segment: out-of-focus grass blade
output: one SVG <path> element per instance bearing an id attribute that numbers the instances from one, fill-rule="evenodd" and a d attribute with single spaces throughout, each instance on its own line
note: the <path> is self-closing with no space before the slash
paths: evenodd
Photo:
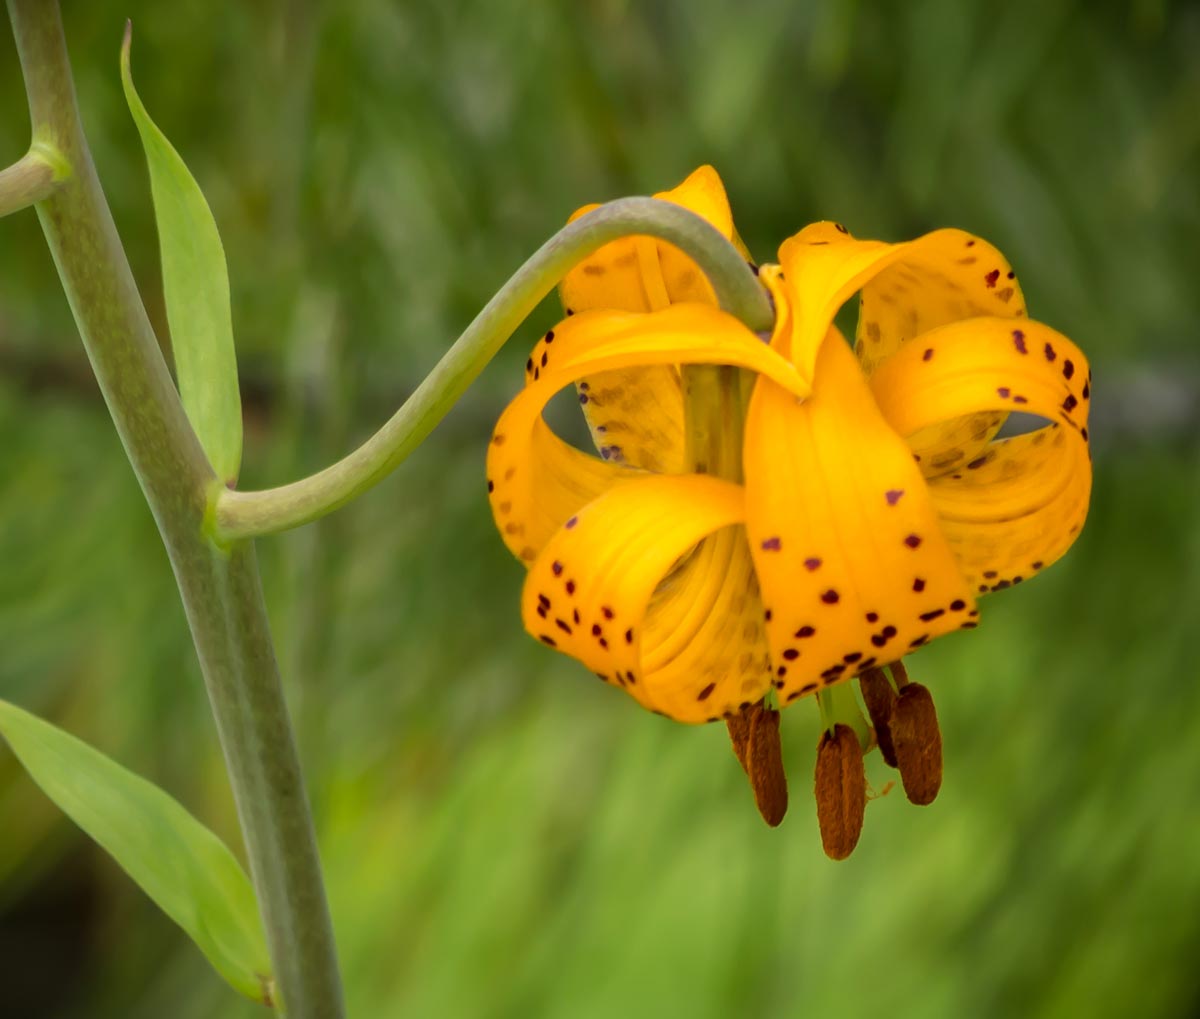
<path id="1" fill-rule="evenodd" d="M 40 788 L 120 865 L 167 914 L 185 930 L 225 980 L 240 993 L 269 1005 L 273 996 L 273 979 L 255 896 L 248 877 L 227 847 L 164 791 L 121 766 L 73 736 L 0 699 L 0 732 Z"/>
<path id="2" fill-rule="evenodd" d="M 130 67 L 131 29 L 127 27 L 121 54 L 121 74 L 125 96 L 143 143 L 149 168 L 160 245 L 164 292 L 178 383 L 185 410 L 218 476 L 228 484 L 236 480 L 242 451 L 242 423 L 236 359 L 232 329 L 229 283 L 224 250 L 213 215 L 200 189 L 177 151 L 149 116 L 132 83 Z"/>

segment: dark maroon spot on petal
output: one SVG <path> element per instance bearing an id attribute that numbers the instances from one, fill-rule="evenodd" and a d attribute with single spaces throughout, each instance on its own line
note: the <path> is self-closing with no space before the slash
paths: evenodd
<path id="1" fill-rule="evenodd" d="M 786 660 L 793 661 L 799 657 L 800 653 L 796 648 L 788 648 L 782 652 L 782 657 Z"/>
<path id="2" fill-rule="evenodd" d="M 589 397 L 587 393 L 579 393 L 579 403 L 582 405 L 586 405 L 589 401 Z"/>
<path id="3" fill-rule="evenodd" d="M 980 584 L 978 587 L 978 593 L 987 593 L 990 589 L 988 585 L 984 584 Z"/>
<path id="4" fill-rule="evenodd" d="M 540 361 L 541 366 L 544 367 L 547 365 L 548 357 L 548 352 L 543 351 Z"/>
<path id="5" fill-rule="evenodd" d="M 1065 411 L 1070 412 L 1076 407 L 1078 402 L 1074 396 L 1074 395 L 1069 394 L 1065 399 L 1062 406 Z"/>
<path id="6" fill-rule="evenodd" d="M 762 550 L 767 551 L 778 551 L 781 547 L 781 539 L 778 535 L 762 540 L 761 545 Z"/>
<path id="7" fill-rule="evenodd" d="M 564 525 L 566 529 L 573 529 L 577 525 L 578 521 L 578 516 L 573 516 L 568 519 Z"/>
<path id="8" fill-rule="evenodd" d="M 1052 362 L 1056 360 L 1057 355 L 1055 350 L 1051 344 L 1048 341 L 1044 346 L 1044 354 L 1047 361 Z"/>
<path id="9" fill-rule="evenodd" d="M 953 611 L 963 611 L 966 607 L 966 602 L 960 599 L 956 599 L 950 603 L 950 609 Z"/>
<path id="10" fill-rule="evenodd" d="M 985 454 L 985 455 L 971 461 L 966 465 L 968 469 L 974 470 L 978 469 L 988 462 L 989 456 Z"/>
<path id="11" fill-rule="evenodd" d="M 1073 376 L 1075 369 L 1073 362 L 1069 359 L 1064 359 L 1062 367 L 1062 372 L 1065 379 L 1070 380 Z"/>
<path id="12" fill-rule="evenodd" d="M 1013 398 L 1013 402 L 1017 404 L 1027 404 L 1028 400 L 1025 396 L 1017 394 Z"/>
<path id="13" fill-rule="evenodd" d="M 870 623 L 874 623 L 878 621 L 879 617 L 877 613 L 872 611 L 865 614 L 866 621 Z"/>
<path id="14" fill-rule="evenodd" d="M 531 372 L 534 367 L 532 357 L 527 360 L 526 367 L 527 372 Z"/>
<path id="15" fill-rule="evenodd" d="M 1025 334 L 1021 329 L 1013 330 L 1012 335 L 1015 347 L 1019 353 L 1024 354 L 1028 353 L 1025 342 Z"/>
<path id="16" fill-rule="evenodd" d="M 499 446 L 503 444 L 505 440 L 505 435 L 498 433 L 493 436 L 492 441 L 493 445 Z"/>
<path id="17" fill-rule="evenodd" d="M 843 234 L 848 234 L 848 230 L 845 226 L 840 223 L 835 222 L 833 225 L 837 231 Z"/>
<path id="18" fill-rule="evenodd" d="M 940 608 L 926 613 L 922 613 L 919 617 L 922 621 L 931 621 L 945 614 L 945 610 Z"/>
<path id="19" fill-rule="evenodd" d="M 862 658 L 862 653 L 858 652 L 843 655 L 844 662 L 848 664 L 853 664 Z"/>
<path id="20" fill-rule="evenodd" d="M 554 331 L 550 329 L 545 335 L 545 343 L 550 343 L 554 341 L 555 335 Z"/>
<path id="21" fill-rule="evenodd" d="M 601 611 L 603 615 L 606 620 L 612 620 L 614 617 L 614 612 L 611 608 L 606 606 L 602 606 Z"/>
<path id="22" fill-rule="evenodd" d="M 560 576 L 562 573 L 564 568 L 562 563 L 560 561 L 556 561 L 552 563 L 552 571 L 555 576 Z"/>
<path id="23" fill-rule="evenodd" d="M 1090 383 L 1085 383 L 1085 384 L 1081 393 L 1082 398 L 1086 400 L 1090 398 Z"/>
<path id="24" fill-rule="evenodd" d="M 637 681 L 637 677 L 633 671 L 626 671 L 626 678 L 629 684 L 634 685 Z"/>
<path id="25" fill-rule="evenodd" d="M 593 624 L 591 631 L 592 635 L 597 637 L 602 635 L 602 627 L 598 624 Z"/>
<path id="26" fill-rule="evenodd" d="M 839 600 L 839 596 L 837 591 L 833 589 L 829 589 L 822 594 L 821 597 L 822 602 L 829 605 L 836 604 Z"/>
<path id="27" fill-rule="evenodd" d="M 494 492 L 494 483 L 490 478 L 487 482 L 487 489 L 489 494 Z"/>
<path id="28" fill-rule="evenodd" d="M 534 369 L 534 381 L 538 381 L 540 377 L 540 368 L 536 367 Z"/>
<path id="29" fill-rule="evenodd" d="M 632 628 L 625 630 L 625 639 L 627 644 L 632 644 L 634 635 Z"/>
<path id="30" fill-rule="evenodd" d="M 1011 280 L 1015 278 L 1015 272 L 1010 270 L 1006 275 L 1007 279 Z"/>
<path id="31" fill-rule="evenodd" d="M 815 557 L 805 559 L 804 564 L 807 570 L 814 571 L 822 565 L 822 559 Z"/>
<path id="32" fill-rule="evenodd" d="M 1031 567 L 1034 571 L 1041 570 L 1044 565 L 1043 561 L 1035 561 Z"/>
<path id="33" fill-rule="evenodd" d="M 914 579 L 912 587 L 913 592 L 918 593 L 922 592 L 925 589 L 926 583 L 924 579 L 919 577 Z"/>
<path id="34" fill-rule="evenodd" d="M 816 632 L 815 628 L 809 625 L 806 625 L 797 630 L 794 635 L 797 638 L 802 639 L 812 637 Z"/>
<path id="35" fill-rule="evenodd" d="M 580 616 L 578 609 L 574 609 L 573 612 L 573 620 L 576 625 L 580 624 L 581 621 Z"/>
<path id="36" fill-rule="evenodd" d="M 772 610 L 768 608 L 764 610 L 764 618 L 766 622 L 770 622 L 772 619 Z"/>
<path id="37" fill-rule="evenodd" d="M 1007 399 L 1011 395 L 1011 391 L 1009 387 L 997 387 L 997 394 L 1002 398 Z"/>
<path id="38" fill-rule="evenodd" d="M 1011 582 L 1006 579 L 1002 579 L 992 586 L 992 592 L 1006 589 L 1011 586 Z"/>
<path id="39" fill-rule="evenodd" d="M 904 494 L 904 490 L 888 490 L 885 494 L 885 498 L 889 506 L 895 506 Z"/>
<path id="40" fill-rule="evenodd" d="M 546 619 L 547 617 L 547 611 L 546 607 L 539 605 L 537 608 L 537 613 L 541 618 Z"/>
<path id="41" fill-rule="evenodd" d="M 575 581 L 571 580 L 568 580 L 565 585 L 565 590 L 568 595 L 573 595 L 576 589 Z"/>
<path id="42" fill-rule="evenodd" d="M 870 639 L 873 646 L 877 648 L 881 648 L 887 643 L 887 639 L 880 634 L 874 634 Z"/>
<path id="43" fill-rule="evenodd" d="M 715 689 L 716 683 L 709 683 L 697 694 L 697 701 L 704 701 L 712 694 Z"/>
<path id="44" fill-rule="evenodd" d="M 904 544 L 911 549 L 915 549 L 920 546 L 922 540 L 921 537 L 915 534 L 909 534 L 904 540 Z"/>
<path id="45" fill-rule="evenodd" d="M 1012 577 L 1012 584 L 1015 585 L 1022 583 L 1023 577 L 1019 575 Z"/>
<path id="46" fill-rule="evenodd" d="M 987 288 L 995 288 L 1000 275 L 1000 269 L 994 269 L 986 274 L 984 278 Z"/>
<path id="47" fill-rule="evenodd" d="M 977 627 L 979 623 L 972 621 L 965 621 L 960 625 L 960 629 L 967 630 L 973 629 Z"/>
<path id="48" fill-rule="evenodd" d="M 986 579 L 993 579 L 998 576 L 998 572 L 993 570 L 988 570 L 983 572 L 982 576 Z"/>
<path id="49" fill-rule="evenodd" d="M 598 641 L 600 645 L 603 649 L 608 649 L 608 644 L 607 639 L 601 636 Z"/>
<path id="50" fill-rule="evenodd" d="M 860 669 L 865 670 L 870 668 L 876 665 L 877 661 L 876 657 L 869 657 L 860 663 Z"/>
<path id="51" fill-rule="evenodd" d="M 917 648 L 923 646 L 929 639 L 929 635 L 923 635 L 910 641 L 909 648 Z"/>
<path id="52" fill-rule="evenodd" d="M 547 608 L 551 607 L 551 601 L 547 596 L 543 594 L 538 594 L 538 600 L 541 605 Z"/>
<path id="53" fill-rule="evenodd" d="M 882 634 L 884 638 L 889 640 L 896 636 L 897 632 L 896 628 L 892 625 L 888 625 L 883 628 Z"/>
<path id="54" fill-rule="evenodd" d="M 569 624 L 561 618 L 556 618 L 555 623 L 558 628 L 569 635 L 573 632 Z"/>
<path id="55" fill-rule="evenodd" d="M 556 641 L 551 637 L 547 635 L 540 635 L 539 639 L 544 643 L 551 647 L 556 647 L 557 645 Z"/>
<path id="56" fill-rule="evenodd" d="M 923 354 L 922 360 L 927 362 L 931 360 L 934 354 L 934 348 L 926 348 Z"/>
<path id="57" fill-rule="evenodd" d="M 1080 434 L 1084 441 L 1087 442 L 1089 438 L 1088 428 L 1084 428 L 1080 430 Z"/>

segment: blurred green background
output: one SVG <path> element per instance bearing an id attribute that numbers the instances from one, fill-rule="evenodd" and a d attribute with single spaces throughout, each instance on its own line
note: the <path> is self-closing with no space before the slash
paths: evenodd
<path id="1" fill-rule="evenodd" d="M 946 743 L 946 783 L 936 805 L 918 810 L 894 794 L 870 804 L 863 841 L 846 864 L 823 858 L 809 796 L 818 718 L 808 702 L 784 716 L 793 810 L 778 832 L 760 822 L 722 727 L 681 728 L 654 717 L 522 635 L 516 602 L 523 573 L 495 535 L 482 488 L 489 427 L 519 383 L 526 348 L 558 311 L 547 303 L 417 454 L 377 490 L 329 520 L 259 545 L 269 603 L 311 787 L 353 1016 L 1188 1016 L 1200 1013 L 1200 686 L 1193 652 L 1200 621 L 1200 4 L 1164 0 L 857 3 L 853 0 L 627 3 L 146 2 L 66 4 L 65 19 L 93 153 L 152 316 L 165 331 L 146 169 L 118 84 L 117 51 L 126 15 L 135 22 L 134 68 L 142 95 L 207 192 L 228 248 L 248 429 L 244 486 L 278 484 L 324 465 L 370 433 L 407 394 L 495 289 L 581 203 L 669 187 L 706 160 L 723 172 L 742 234 L 760 259 L 812 218 L 840 219 L 859 235 L 898 240 L 944 224 L 980 232 L 1013 259 L 1034 315 L 1077 339 L 1094 360 L 1096 477 L 1092 519 L 1070 557 L 1035 583 L 988 599 L 982 627 L 922 650 L 910 667 L 936 694 Z M 0 222 L 0 694 L 61 724 L 168 789 L 238 847 L 235 819 L 196 665 L 163 550 L 94 386 L 33 213 Z M 178 930 L 39 794 L 0 747 L 0 1015 L 19 1017 L 233 1017 L 265 1014 L 234 999 Z M 0 31 L 0 163 L 23 153 L 29 130 L 11 36 Z"/>

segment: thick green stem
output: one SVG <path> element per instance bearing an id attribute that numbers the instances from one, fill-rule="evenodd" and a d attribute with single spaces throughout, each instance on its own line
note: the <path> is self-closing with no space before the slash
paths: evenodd
<path id="1" fill-rule="evenodd" d="M 364 444 L 336 464 L 301 481 L 264 491 L 223 491 L 217 504 L 216 535 L 222 541 L 280 531 L 306 523 L 337 509 L 384 478 L 422 442 L 532 310 L 576 263 L 605 244 L 630 234 L 655 236 L 688 252 L 712 283 L 721 307 L 757 331 L 770 330 L 774 318 L 767 294 L 734 246 L 706 221 L 688 210 L 668 202 L 640 197 L 613 201 L 572 222 L 538 250 L 498 292 L 391 419 Z"/>
<path id="2" fill-rule="evenodd" d="M 244 542 L 222 550 L 205 537 L 219 484 L 187 420 L 134 283 L 82 132 L 58 5 L 50 0 L 7 0 L 30 102 L 34 141 L 52 147 L 68 168 L 61 185 L 37 204 L 38 213 L 95 374 L 126 451 L 166 545 L 195 642 L 223 748 L 265 926 L 277 986 L 291 1016 L 326 1019 L 342 1015 L 340 980 L 312 825 L 266 617 L 252 546 Z"/>

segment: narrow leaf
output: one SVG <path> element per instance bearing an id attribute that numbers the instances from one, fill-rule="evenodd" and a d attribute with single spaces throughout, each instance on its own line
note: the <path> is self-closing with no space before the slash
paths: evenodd
<path id="1" fill-rule="evenodd" d="M 225 845 L 165 792 L 121 766 L 73 736 L 0 699 L 0 732 L 36 783 L 77 824 L 102 847 L 193 940 L 228 984 L 247 997 L 270 1005 L 273 986 L 268 955 L 253 889 L 244 871 Z"/>
<path id="2" fill-rule="evenodd" d="M 188 416 L 215 471 L 223 481 L 232 484 L 238 475 L 242 446 L 242 423 L 226 259 L 216 223 L 200 188 L 172 144 L 150 118 L 133 85 L 130 68 L 131 29 L 128 23 L 121 53 L 121 74 L 125 96 L 141 137 L 147 158 L 160 243 L 164 295 L 180 394 Z"/>

